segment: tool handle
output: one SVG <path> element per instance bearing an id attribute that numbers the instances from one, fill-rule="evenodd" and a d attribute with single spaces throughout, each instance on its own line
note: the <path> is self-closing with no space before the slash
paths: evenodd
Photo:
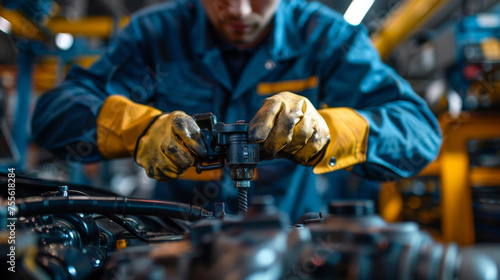
<path id="1" fill-rule="evenodd" d="M 203 165 L 203 162 L 198 162 L 196 165 L 196 172 L 199 174 L 203 172 L 204 171 L 219 169 L 223 168 L 225 166 L 224 161 L 220 161 L 222 162 L 214 163 L 216 164 Z"/>
<path id="2" fill-rule="evenodd" d="M 200 128 L 203 139 L 207 148 L 207 156 L 203 158 L 199 158 L 196 167 L 196 172 L 199 174 L 204 171 L 205 171 L 223 168 L 225 164 L 225 155 L 221 151 L 221 147 L 218 145 L 216 137 L 217 135 L 216 129 L 217 119 L 212 113 L 203 113 L 201 114 L 195 114 L 193 118 Z M 204 165 L 205 162 L 208 165 Z"/>

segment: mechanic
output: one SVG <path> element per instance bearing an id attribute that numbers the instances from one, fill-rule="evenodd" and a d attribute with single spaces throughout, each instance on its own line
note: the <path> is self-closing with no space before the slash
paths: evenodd
<path id="1" fill-rule="evenodd" d="M 32 122 L 33 135 L 36 142 L 60 157 L 85 162 L 127 157 L 133 157 L 149 176 L 160 181 L 155 191 L 155 198 L 208 206 L 207 201 L 215 202 L 226 201 L 230 212 L 237 212 L 236 192 L 227 170 L 196 174 L 193 169 L 196 159 L 207 152 L 199 128 L 191 116 L 198 113 L 212 112 L 223 123 L 234 123 L 239 120 L 249 120 L 249 139 L 261 144 L 261 159 L 275 159 L 260 162 L 257 168 L 257 177 L 248 195 L 273 194 L 278 207 L 295 218 L 308 211 L 318 211 L 322 200 L 316 188 L 316 175 L 346 169 L 364 178 L 379 180 L 392 180 L 415 175 L 436 157 L 441 143 L 441 136 L 437 121 L 424 102 L 400 76 L 382 62 L 363 27 L 348 25 L 339 14 L 320 4 L 297 0 L 181 0 L 153 6 L 133 15 L 129 24 L 112 41 L 106 53 L 88 69 L 73 67 L 61 85 L 42 96 L 37 103 Z M 334 180 L 329 180 L 329 188 L 340 188 Z"/>

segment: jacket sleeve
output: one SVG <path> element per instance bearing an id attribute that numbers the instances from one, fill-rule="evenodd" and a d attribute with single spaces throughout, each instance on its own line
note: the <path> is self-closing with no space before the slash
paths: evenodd
<path id="1" fill-rule="evenodd" d="M 341 162 L 342 158 L 337 159 L 338 165 L 328 164 L 329 157 L 336 154 L 329 154 L 315 169 L 322 169 L 320 174 L 342 168 L 351 167 L 353 172 L 365 178 L 388 181 L 418 174 L 421 170 L 437 156 L 442 141 L 440 129 L 435 117 L 422 98 L 415 93 L 407 82 L 397 75 L 393 69 L 383 63 L 363 27 L 354 27 L 346 24 L 340 31 L 334 32 L 335 36 L 331 41 L 343 42 L 332 49 L 328 59 L 323 68 L 326 74 L 323 78 L 322 99 L 323 105 L 330 108 L 320 110 L 321 114 L 336 123 L 336 127 L 346 127 L 339 135 L 348 135 L 357 141 L 350 146 L 341 148 L 340 151 L 356 151 L 357 155 L 348 162 Z M 335 138 L 329 146 L 335 147 Z M 342 138 L 337 146 L 342 146 Z"/>
<path id="2" fill-rule="evenodd" d="M 149 84 L 154 70 L 149 69 L 144 62 L 142 40 L 141 26 L 135 17 L 128 26 L 121 31 L 117 35 L 101 58 L 88 69 L 73 67 L 62 84 L 41 96 L 36 105 L 33 115 L 31 127 L 33 140 L 39 145 L 53 152 L 56 156 L 70 160 L 85 162 L 97 161 L 103 158 L 97 147 L 96 120 L 100 109 L 104 101 L 109 95 L 118 94 L 125 96 L 138 103 L 146 103 L 152 95 L 152 88 Z"/>

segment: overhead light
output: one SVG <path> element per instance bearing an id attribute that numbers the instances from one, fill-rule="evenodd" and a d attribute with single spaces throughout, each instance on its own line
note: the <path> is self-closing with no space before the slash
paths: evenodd
<path id="1" fill-rule="evenodd" d="M 352 25 L 358 25 L 360 24 L 367 13 L 372 6 L 375 0 L 353 0 L 349 6 L 347 10 L 344 15 L 344 19 L 349 23 Z"/>
<path id="2" fill-rule="evenodd" d="M 67 33 L 58 33 L 55 38 L 55 42 L 57 47 L 62 50 L 65 51 L 69 49 L 73 46 L 74 41 L 74 37 L 71 34 Z"/>
<path id="3" fill-rule="evenodd" d="M 2 17 L 0 17 L 0 30 L 4 32 L 5 33 L 9 34 L 11 32 L 12 28 L 12 26 L 10 22 L 4 18 Z"/>

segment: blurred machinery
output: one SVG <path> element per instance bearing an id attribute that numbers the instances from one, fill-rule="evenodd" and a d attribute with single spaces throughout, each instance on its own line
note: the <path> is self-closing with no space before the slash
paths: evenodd
<path id="1" fill-rule="evenodd" d="M 421 92 L 437 113 L 449 111 L 455 116 L 462 111 L 493 110 L 500 108 L 499 88 L 500 84 L 499 66 L 500 58 L 500 12 L 498 13 L 483 13 L 465 17 L 458 21 L 449 23 L 440 29 L 420 35 L 419 40 L 414 40 L 405 45 L 394 54 L 392 61 L 396 69 L 400 74 L 414 83 L 416 90 Z M 445 85 L 441 87 L 433 87 L 428 84 L 441 79 L 445 81 Z"/>
<path id="2" fill-rule="evenodd" d="M 74 65 L 88 67 L 100 56 L 105 49 L 110 38 L 123 26 L 128 22 L 128 14 L 143 6 L 164 0 L 111 1 L 79 0 L 64 1 L 44 0 L 31 1 L 5 0 L 0 2 L 0 21 L 8 24 L 8 28 L 0 32 L 1 59 L 0 76 L 9 75 L 17 78 L 8 96 L 10 108 L 0 101 L 1 111 L 8 107 L 12 114 L 2 116 L 1 125 L 3 135 L 0 139 L 8 139 L 9 142 L 1 147 L 12 151 L 7 159 L 3 154 L 0 167 L 15 167 L 19 170 L 35 172 L 42 177 L 111 187 L 124 190 L 119 192 L 129 194 L 138 190 L 128 181 L 144 181 L 143 177 L 134 162 L 118 163 L 114 162 L 102 164 L 99 171 L 96 165 L 84 165 L 55 158 L 52 154 L 30 143 L 29 124 L 30 114 L 38 96 L 44 93 L 63 80 L 69 68 Z M 128 172 L 115 172 L 114 168 L 121 170 L 129 168 Z M 7 127 L 4 123 L 6 118 L 9 122 Z M 126 174 L 128 178 L 123 178 L 122 174 Z"/>
<path id="3" fill-rule="evenodd" d="M 4 272 L 15 263 L 16 273 L 3 272 L 4 276 L 14 275 L 15 279 L 292 279 L 500 279 L 500 245 L 459 247 L 452 243 L 445 245 L 434 241 L 427 233 L 420 231 L 416 223 L 409 222 L 394 224 L 387 223 L 374 213 L 372 201 L 335 201 L 330 204 L 329 214 L 306 213 L 293 225 L 286 215 L 275 210 L 271 197 L 259 197 L 254 200 L 246 217 L 225 215 L 223 204 L 216 204 L 212 213 L 199 207 L 170 202 L 118 198 L 93 188 L 77 186 L 62 186 L 25 177 L 17 177 L 18 198 L 16 202 L 17 209 L 15 258 L 10 258 L 11 248 L 7 239 L 13 223 L 7 222 L 11 214 L 7 211 L 5 194 L 1 209 L 0 256 Z M 2 182 L 7 181 L 7 175 L 2 173 Z"/>
<path id="4" fill-rule="evenodd" d="M 417 91 L 426 98 L 439 119 L 443 133 L 443 146 L 438 160 L 422 171 L 419 177 L 401 182 L 385 184 L 381 199 L 383 216 L 393 221 L 402 219 L 418 221 L 433 228 L 439 238 L 447 242 L 453 241 L 463 245 L 479 242 L 498 242 L 500 238 L 500 145 L 500 116 L 498 112 L 500 105 L 500 12 L 493 12 L 467 16 L 453 23 L 449 23 L 436 31 L 430 32 L 405 45 L 394 54 L 391 61 L 399 73 L 409 80 Z"/>
<path id="5" fill-rule="evenodd" d="M 7 35 L 2 33 L 2 39 L 7 40 L 10 44 L 7 49 L 11 49 L 17 63 L 14 67 L 5 66 L 4 71 L 12 71 L 23 74 L 17 75 L 17 92 L 15 96 L 15 112 L 13 128 L 13 137 L 16 144 L 19 156 L 15 165 L 19 169 L 24 169 L 26 162 L 26 153 L 30 139 L 28 121 L 30 117 L 31 106 L 38 94 L 49 89 L 64 78 L 68 64 L 76 64 L 87 65 L 98 55 L 102 52 L 103 44 L 83 39 L 83 36 L 90 36 L 94 38 L 108 38 L 113 30 L 114 22 L 111 17 L 74 18 L 73 21 L 68 21 L 61 6 L 54 1 L 47 0 L 29 1 L 16 1 L 4 0 L 0 6 L 0 16 L 9 23 L 10 30 Z"/>

